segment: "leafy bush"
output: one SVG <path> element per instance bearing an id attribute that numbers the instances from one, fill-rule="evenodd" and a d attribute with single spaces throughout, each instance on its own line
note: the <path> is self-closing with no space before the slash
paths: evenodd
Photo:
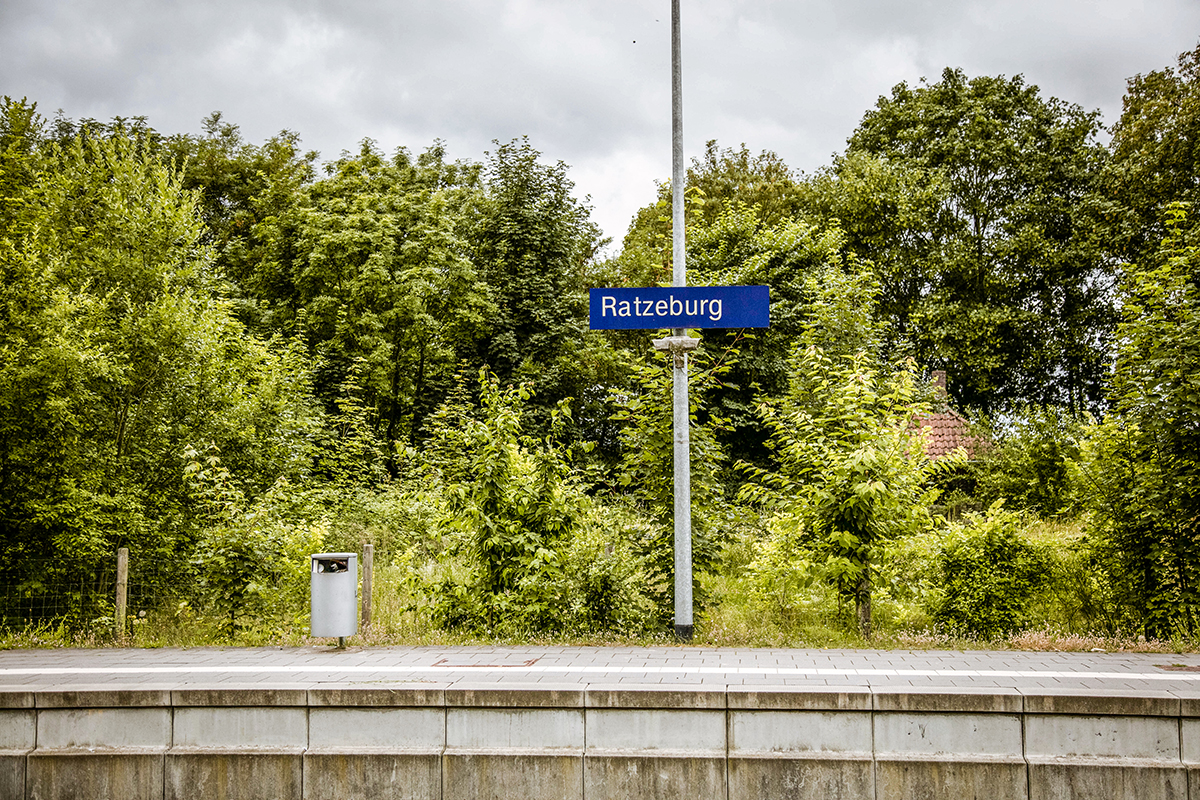
<path id="1" fill-rule="evenodd" d="M 291 512 L 295 504 L 292 487 L 283 479 L 253 502 L 247 502 L 213 447 L 204 458 L 191 447 L 184 454 L 190 459 L 184 473 L 205 523 L 191 558 L 203 610 L 216 618 L 218 635 L 229 638 L 249 630 L 268 635 L 304 629 L 307 622 L 310 554 L 324 550 L 327 521 L 296 521 Z"/>
<path id="2" fill-rule="evenodd" d="M 1194 635 L 1200 627 L 1200 536 L 1196 535 L 1200 509 L 1200 357 L 1200 248 L 1187 242 L 1188 214 L 1178 203 L 1167 210 L 1167 237 L 1145 265 L 1129 266 L 1123 285 L 1122 321 L 1118 329 L 1112 393 L 1114 407 L 1102 424 L 1088 427 L 1082 449 L 1081 477 L 1086 482 L 1092 534 L 1126 606 L 1142 627 L 1147 638 L 1165 638 L 1183 632 Z"/>
<path id="3" fill-rule="evenodd" d="M 1044 550 L 1022 536 L 1019 516 L 1006 510 L 997 501 L 984 516 L 968 513 L 963 522 L 953 527 L 947 536 L 937 560 L 941 581 L 941 593 L 933 598 L 933 616 L 935 623 L 954 633 L 991 639 L 1018 631 L 1026 625 L 1032 600 L 1050 576 L 1051 563 Z"/>
<path id="4" fill-rule="evenodd" d="M 1027 407 L 1012 415 L 1004 426 L 996 426 L 988 433 L 993 445 L 982 453 L 972 470 L 976 481 L 976 499 L 986 507 L 1003 497 L 1007 506 L 1016 510 L 1030 510 L 1045 518 L 1069 515 L 1077 510 L 1071 464 L 1079 458 L 1079 440 L 1083 423 L 1064 409 L 1049 407 Z"/>
<path id="5" fill-rule="evenodd" d="M 840 597 L 854 600 L 860 634 L 867 639 L 872 633 L 871 600 L 881 557 L 888 542 L 904 536 L 932 530 L 936 521 L 929 508 L 939 496 L 933 481 L 963 462 L 962 452 L 931 461 L 913 419 L 928 409 L 915 380 L 913 363 L 888 364 L 880 355 L 878 323 L 871 318 L 879 291 L 878 281 L 861 267 L 855 272 L 827 269 L 820 280 L 810 279 L 813 301 L 804 335 L 792 352 L 789 364 L 789 393 L 779 402 L 763 401 L 759 414 L 771 434 L 769 444 L 779 468 L 774 471 L 743 464 L 749 479 L 738 497 L 779 511 L 779 533 L 763 544 L 763 556 L 756 568 L 761 583 L 777 593 L 780 582 L 802 584 L 817 577 L 835 587 Z"/>
<path id="6" fill-rule="evenodd" d="M 1026 533 L 1043 548 L 1051 563 L 1050 575 L 1031 608 L 1031 621 L 1038 625 L 1072 634 L 1117 636 L 1139 627 L 1132 624 L 1128 611 L 1119 601 L 1121 594 L 1105 561 L 1105 553 L 1095 539 L 1084 534 L 1085 520 L 1042 522 L 1027 529 Z"/>
<path id="7" fill-rule="evenodd" d="M 435 425 L 454 424 L 454 432 L 434 432 L 432 479 L 439 484 L 447 474 L 456 480 L 444 485 L 449 538 L 439 563 L 427 572 L 421 588 L 436 623 L 444 627 L 503 632 L 581 631 L 641 628 L 652 615 L 648 583 L 634 549 L 637 536 L 645 536 L 650 526 L 626 513 L 607 513 L 589 498 L 568 465 L 569 452 L 558 444 L 554 436 L 570 418 L 566 401 L 554 409 L 550 435 L 540 439 L 523 434 L 522 408 L 530 393 L 525 386 L 501 388 L 495 376 L 483 370 L 479 378 L 481 409 L 480 415 L 451 415 L 442 410 L 432 417 Z"/>
<path id="8" fill-rule="evenodd" d="M 817 577 L 837 587 L 840 594 L 855 601 L 862 636 L 871 636 L 871 594 L 886 543 L 904 536 L 932 530 L 935 520 L 928 510 L 938 495 L 932 484 L 935 477 L 961 463 L 961 456 L 930 461 L 911 423 L 922 407 L 916 396 L 911 369 L 886 370 L 864 352 L 834 360 L 814 346 L 797 349 L 793 363 L 795 391 L 778 409 L 764 403 L 763 420 L 772 430 L 772 445 L 781 468 L 775 473 L 747 466 L 752 482 L 742 488 L 741 498 L 770 505 L 780 511 L 776 535 L 765 543 L 757 572 L 772 593 L 786 583 L 801 585 Z"/>
<path id="9" fill-rule="evenodd" d="M 673 359 L 663 354 L 656 354 L 654 362 L 633 367 L 634 386 L 628 391 L 612 393 L 620 408 L 612 419 L 622 424 L 619 435 L 622 453 L 618 471 L 619 485 L 654 519 L 654 527 L 641 536 L 635 547 L 647 574 L 647 589 L 654 598 L 660 624 L 667 625 L 674 619 L 674 499 Z M 737 350 L 727 350 L 717 359 L 701 350 L 689 358 L 689 417 L 693 602 L 701 610 L 706 602 L 703 578 L 714 569 L 721 545 L 721 530 L 711 522 L 720 518 L 725 505 L 719 473 L 727 458 L 715 435 L 727 425 L 723 419 L 710 415 L 705 398 L 736 362 Z"/>

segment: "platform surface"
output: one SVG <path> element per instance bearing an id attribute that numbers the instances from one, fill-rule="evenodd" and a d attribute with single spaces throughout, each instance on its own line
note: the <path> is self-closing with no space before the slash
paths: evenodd
<path id="1" fill-rule="evenodd" d="M 715 689 L 728 686 L 860 687 L 894 691 L 949 690 L 985 691 L 1003 689 L 1027 693 L 1171 694 L 1200 697 L 1200 654 L 776 649 L 680 647 L 381 647 L 336 649 L 324 644 L 304 647 L 157 649 L 37 649 L 0 651 L 0 690 L 129 689 L 206 687 L 317 688 L 330 685 L 385 686 L 422 684 L 455 685 L 496 685 L 506 688 L 604 684 L 700 686 Z"/>

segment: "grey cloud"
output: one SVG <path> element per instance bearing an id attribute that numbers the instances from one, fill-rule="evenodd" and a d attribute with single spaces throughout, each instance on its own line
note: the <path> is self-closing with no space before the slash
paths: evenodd
<path id="1" fill-rule="evenodd" d="M 527 134 L 547 156 L 576 166 L 580 191 L 594 195 L 597 218 L 609 233 L 620 234 L 637 205 L 653 198 L 653 181 L 669 174 L 669 2 L 663 0 L 409 0 L 217 0 L 201 3 L 101 0 L 10 0 L 0 5 L 0 92 L 38 99 L 44 112 L 61 107 L 72 117 L 146 114 L 160 131 L 197 131 L 202 117 L 218 108 L 256 142 L 284 128 L 299 131 L 307 145 L 332 158 L 364 137 L 419 150 L 437 137 L 446 140 L 452 157 L 480 158 L 491 142 Z M 954 0 L 798 2 L 794 0 L 683 0 L 686 127 L 688 154 L 698 154 L 706 139 L 776 151 L 797 169 L 818 169 L 843 145 L 866 110 L 900 81 L 936 80 L 944 66 L 960 66 L 970 74 L 1022 74 L 1045 92 L 1116 117 L 1126 77 L 1171 64 L 1178 52 L 1194 47 L 1200 28 L 1200 6 L 1187 0 L 1013 0 Z"/>

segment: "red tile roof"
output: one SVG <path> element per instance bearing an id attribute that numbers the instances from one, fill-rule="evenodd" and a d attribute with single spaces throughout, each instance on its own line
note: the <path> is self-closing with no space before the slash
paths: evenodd
<path id="1" fill-rule="evenodd" d="M 934 460 L 950 453 L 960 447 L 965 450 L 969 458 L 973 458 L 982 448 L 985 443 L 981 438 L 970 434 L 968 421 L 951 409 L 941 412 L 922 415 L 915 418 L 913 428 L 927 430 L 927 454 Z"/>

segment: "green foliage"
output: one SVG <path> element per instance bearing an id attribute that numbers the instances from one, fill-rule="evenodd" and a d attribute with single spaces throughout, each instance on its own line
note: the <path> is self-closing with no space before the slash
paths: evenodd
<path id="1" fill-rule="evenodd" d="M 375 487 L 385 479 L 381 449 L 372 429 L 369 410 L 361 401 L 364 359 L 360 358 L 354 360 L 335 400 L 336 412 L 329 416 L 322 432 L 316 457 L 317 472 L 337 490 L 350 491 L 357 487 Z"/>
<path id="2" fill-rule="evenodd" d="M 565 397 L 582 397 L 593 381 L 588 373 L 589 359 L 578 358 L 587 322 L 583 280 L 588 264 L 602 245 L 599 229 L 589 220 L 590 208 L 572 197 L 566 163 L 540 164 L 541 154 L 524 139 L 498 145 L 489 155 L 484 169 L 485 191 L 470 225 L 474 256 L 494 308 L 487 335 L 478 341 L 473 364 L 489 366 L 501 379 L 527 382 L 535 391 L 531 422 L 538 431 L 549 431 L 553 407 Z"/>
<path id="3" fill-rule="evenodd" d="M 301 153 L 298 133 L 284 130 L 258 147 L 245 141 L 238 126 L 224 121 L 220 112 L 214 112 L 202 121 L 202 136 L 180 135 L 168 137 L 161 143 L 164 158 L 181 171 L 183 187 L 197 192 L 207 240 L 213 248 L 216 274 L 230 281 L 229 290 L 236 296 L 237 316 L 253 328 L 270 334 L 269 324 L 256 300 L 271 294 L 274 287 L 263 284 L 271 273 L 260 269 L 260 263 L 268 254 L 269 221 L 287 214 L 303 195 L 301 189 L 312 181 L 317 152 Z"/>
<path id="4" fill-rule="evenodd" d="M 715 139 L 706 143 L 703 159 L 693 158 L 687 173 L 687 190 L 698 195 L 688 206 L 694 218 L 686 221 L 691 224 L 712 224 L 730 204 L 739 203 L 755 208 L 766 224 L 774 225 L 795 215 L 799 188 L 791 170 L 775 152 L 764 151 L 754 157 L 744 143 L 736 150 L 732 148 L 720 149 Z M 670 188 L 667 184 L 666 200 L 670 202 Z"/>
<path id="5" fill-rule="evenodd" d="M 1046 519 L 1078 513 L 1079 509 L 1073 477 L 1073 464 L 1079 459 L 1079 444 L 1083 423 L 1064 409 L 1052 407 L 1031 407 L 1018 410 L 1006 419 L 1003 427 L 995 426 L 988 432 L 989 445 L 981 449 L 969 472 L 976 482 L 975 499 L 988 506 L 1001 498 L 1007 506 L 1022 511 L 1031 511 Z"/>
<path id="6" fill-rule="evenodd" d="M 6 559 L 54 558 L 71 571 L 93 572 L 120 546 L 129 546 L 134 564 L 165 563 L 158 571 L 165 585 L 187 573 L 185 560 L 195 534 L 183 472 L 185 447 L 211 441 L 221 447 L 231 471 L 247 476 L 247 489 L 260 492 L 281 476 L 302 478 L 308 466 L 308 440 L 317 420 L 309 404 L 306 356 L 294 344 L 248 337 L 226 301 L 217 297 L 195 195 L 183 188 L 179 173 L 161 164 L 140 133 L 116 125 L 59 141 L 44 139 L 28 108 L 5 107 L 10 132 L 6 208 L 17 210 L 0 233 L 0 491 L 0 549 Z"/>
<path id="7" fill-rule="evenodd" d="M 766 583 L 774 581 L 782 568 L 791 582 L 803 585 L 811 573 L 837 587 L 841 595 L 853 598 L 858 608 L 860 631 L 869 637 L 871 591 L 884 545 L 893 538 L 930 531 L 935 523 L 928 510 L 937 495 L 931 480 L 957 462 L 951 457 L 934 463 L 925 455 L 922 440 L 914 431 L 913 417 L 923 409 L 916 400 L 915 379 L 909 370 L 883 375 L 861 354 L 834 362 L 814 346 L 798 349 L 794 363 L 798 386 L 808 385 L 778 407 L 764 403 L 763 418 L 773 431 L 772 445 L 780 466 L 776 473 L 746 465 L 751 482 L 740 493 L 740 498 L 779 509 L 779 518 L 774 522 L 775 538 L 764 550 L 765 561 L 757 568 Z M 790 563 L 808 550 L 812 564 Z"/>
<path id="8" fill-rule="evenodd" d="M 613 416 L 621 424 L 622 459 L 617 482 L 658 519 L 669 520 L 673 512 L 674 482 L 673 439 L 673 356 L 655 352 L 651 362 L 634 367 L 634 389 L 613 392 L 621 410 Z M 723 378 L 737 362 L 738 351 L 727 351 L 716 359 L 701 347 L 689 357 L 689 437 L 691 445 L 691 481 L 694 513 L 702 518 L 716 506 L 721 494 L 719 475 L 726 457 L 714 436 L 726 423 L 707 409 L 706 395 L 721 384 Z"/>
<path id="9" fill-rule="evenodd" d="M 967 78 L 960 70 L 945 69 L 939 82 L 912 87 L 901 82 L 867 114 L 849 141 L 849 155 L 862 153 L 886 160 L 886 166 L 848 159 L 837 168 L 857 193 L 870 186 L 872 172 L 880 173 L 878 200 L 824 203 L 845 217 L 864 210 L 868 220 L 843 219 L 866 257 L 890 256 L 882 270 L 889 293 L 885 304 L 910 334 L 919 362 L 948 370 L 950 393 L 960 407 L 993 412 L 1021 402 L 1064 405 L 1079 411 L 1099 403 L 1106 342 L 1112 325 L 1111 277 L 1092 233 L 1095 182 L 1105 153 L 1096 140 L 1099 116 L 1053 98 L 1045 100 L 1019 76 Z M 885 240 L 875 235 L 871 218 L 879 218 Z M 894 197 L 911 189 L 916 193 L 901 203 Z"/>
<path id="10" fill-rule="evenodd" d="M 161 136 L 141 118 L 47 124 L 25 100 L 0 103 L 0 558 L 30 566 L 18 589 L 30 604 L 50 585 L 70 583 L 69 637 L 111 616 L 105 576 L 117 546 L 129 546 L 137 580 L 154 580 L 166 618 L 243 642 L 303 635 L 309 552 L 372 542 L 388 587 L 378 599 L 426 634 L 636 635 L 663 629 L 673 592 L 670 379 L 665 362 L 644 360 L 644 333 L 584 334 L 588 285 L 659 285 L 671 266 L 670 184 L 636 217 L 617 257 L 597 260 L 603 242 L 560 163 L 548 165 L 525 139 L 500 145 L 479 164 L 449 161 L 442 145 L 384 155 L 372 141 L 329 164 L 319 179 L 293 131 L 254 146 L 215 113 L 200 136 Z M 687 173 L 688 257 L 692 284 L 769 284 L 773 326 L 761 332 L 711 331 L 693 372 L 692 440 L 695 588 L 709 626 L 740 616 L 778 636 L 846 637 L 829 627 L 853 598 L 862 634 L 939 623 L 970 636 L 993 637 L 1034 624 L 1116 634 L 1136 622 L 1150 638 L 1196 632 L 1200 402 L 1195 229 L 1177 200 L 1195 201 L 1198 49 L 1171 68 L 1132 78 L 1108 160 L 1093 113 L 1042 95 L 1022 80 L 945 71 L 937 83 L 900 84 L 864 117 L 844 155 L 810 177 L 796 176 L 774 153 L 709 145 Z M 956 405 L 994 415 L 993 445 L 967 473 L 979 499 L 1063 520 L 1086 505 L 1088 533 L 1036 541 L 999 507 L 944 534 L 929 505 L 960 460 L 928 461 L 913 422 L 933 401 L 915 366 L 946 368 Z M 1080 413 L 1112 405 L 1105 422 L 1080 428 Z M 1112 253 L 1133 259 L 1115 293 Z M 752 479 L 735 503 L 733 461 Z M 1106 397 L 1106 353 L 1116 352 Z"/>
<path id="11" fill-rule="evenodd" d="M 1128 80 L 1121 118 L 1113 128 L 1111 159 L 1101 179 L 1105 197 L 1102 222 L 1108 246 L 1123 258 L 1136 263 L 1150 262 L 1168 232 L 1168 205 L 1174 202 L 1196 203 L 1200 198 L 1197 186 L 1200 162 L 1195 143 L 1200 135 L 1200 51 L 1200 46 L 1179 55 L 1175 69 L 1170 67 L 1134 76 Z"/>
<path id="12" fill-rule="evenodd" d="M 1142 265 L 1130 267 L 1126 277 L 1112 394 L 1115 410 L 1100 424 L 1090 426 L 1082 446 L 1083 477 L 1092 514 L 1094 534 L 1126 603 L 1143 625 L 1147 637 L 1161 638 L 1178 631 L 1195 632 L 1199 597 L 1195 574 L 1200 562 L 1200 542 L 1195 521 L 1200 518 L 1200 470 L 1196 455 L 1200 450 L 1200 288 L 1197 284 L 1200 250 L 1182 241 L 1188 222 L 1183 207 L 1171 207 L 1167 238 L 1152 259 Z"/>
<path id="13" fill-rule="evenodd" d="M 880 286 L 876 315 L 884 323 L 883 334 L 888 352 L 899 353 L 919 338 L 915 317 L 923 299 L 935 286 L 939 243 L 950 233 L 951 222 L 946 213 L 947 189 L 941 172 L 864 151 L 851 150 L 804 182 L 800 188 L 803 209 L 828 227 L 839 227 L 845 237 L 845 246 L 853 253 L 871 263 Z"/>
<path id="14" fill-rule="evenodd" d="M 536 441 L 523 436 L 520 405 L 531 396 L 525 386 L 501 390 L 496 377 L 481 372 L 480 385 L 484 419 L 469 426 L 471 482 L 449 487 L 462 523 L 470 534 L 470 545 L 478 566 L 477 588 L 489 610 L 489 623 L 495 607 L 502 612 L 522 608 L 524 613 L 545 614 L 547 598 L 537 598 L 532 609 L 519 599 L 506 597 L 521 587 L 529 588 L 539 583 L 552 583 L 561 564 L 554 550 L 573 528 L 580 510 L 581 492 L 565 478 L 567 471 L 564 459 L 552 440 Z M 561 414 L 569 413 L 565 404 L 556 410 Z"/>
<path id="15" fill-rule="evenodd" d="M 674 480 L 673 357 L 655 353 L 654 362 L 634 367 L 635 389 L 614 394 L 620 409 L 612 418 L 622 424 L 620 435 L 622 459 L 618 468 L 618 484 L 655 520 L 655 524 L 636 548 L 644 563 L 649 591 L 655 602 L 660 623 L 667 624 L 674 616 Z M 699 349 L 689 360 L 689 417 L 693 599 L 702 609 L 705 599 L 702 580 L 715 566 L 722 533 L 715 523 L 725 503 L 720 473 L 727 459 L 715 435 L 728 424 L 707 409 L 706 396 L 715 389 L 737 361 L 737 351 L 727 351 L 718 360 Z"/>
<path id="16" fill-rule="evenodd" d="M 477 416 L 447 421 L 463 432 L 452 439 L 435 431 L 437 475 L 455 477 L 444 489 L 449 502 L 447 522 L 458 535 L 447 545 L 446 556 L 424 585 L 437 624 L 498 632 L 639 627 L 649 618 L 640 569 L 627 537 L 620 536 L 588 499 L 568 465 L 569 453 L 555 438 L 567 424 L 570 409 L 564 400 L 554 411 L 550 435 L 540 438 L 524 434 L 523 409 L 531 394 L 528 386 L 501 388 L 497 376 L 481 370 L 479 381 L 481 409 Z M 448 417 L 440 411 L 433 419 L 440 422 Z M 627 516 L 617 529 L 630 525 Z"/>
<path id="17" fill-rule="evenodd" d="M 703 159 L 693 158 L 686 175 L 685 226 L 691 239 L 695 230 L 712 226 L 730 207 L 743 206 L 754 213 L 767 228 L 778 225 L 794 217 L 798 186 L 790 168 L 773 152 L 765 151 L 754 157 L 744 143 L 738 149 L 720 149 L 714 139 L 706 143 Z M 669 180 L 657 184 L 657 201 L 638 210 L 624 239 L 622 251 L 617 260 L 619 268 L 614 285 L 651 286 L 668 284 L 671 278 L 672 218 L 672 188 Z"/>
<path id="18" fill-rule="evenodd" d="M 795 341 L 803 334 L 816 301 L 814 276 L 824 278 L 826 272 L 854 271 L 856 264 L 847 264 L 843 258 L 844 236 L 836 227 L 823 228 L 804 221 L 786 220 L 768 225 L 757 208 L 730 202 L 712 224 L 695 226 L 689 233 L 689 268 L 696 285 L 768 285 L 771 291 L 771 327 L 751 333 L 739 330 L 709 332 L 714 347 L 735 348 L 739 351 L 738 361 L 711 394 L 713 411 L 729 421 L 729 430 L 719 436 L 732 458 L 764 465 L 769 461 L 764 444 L 769 434 L 756 412 L 757 396 L 778 397 L 787 391 L 789 376 L 788 358 Z"/>
<path id="19" fill-rule="evenodd" d="M 657 526 L 639 514 L 616 504 L 606 507 L 591 503 L 582 518 L 564 555 L 564 593 L 569 608 L 559 623 L 562 630 L 580 632 L 606 632 L 638 635 L 662 629 L 661 590 L 656 586 L 653 566 L 643 553 L 644 544 L 655 532 Z"/>
<path id="20" fill-rule="evenodd" d="M 471 262 L 465 232 L 467 216 L 480 198 L 477 167 L 445 161 L 445 150 L 437 144 L 414 159 L 402 148 L 386 159 L 368 139 L 355 157 L 346 156 L 327 166 L 327 177 L 305 188 L 286 213 L 266 219 L 261 227 L 271 250 L 247 285 L 270 310 L 276 326 L 297 325 L 320 358 L 315 388 L 331 411 L 345 395 L 345 381 L 354 373 L 361 403 L 371 410 L 372 433 L 380 439 L 390 473 L 395 477 L 397 466 L 393 457 L 398 441 L 416 442 L 425 415 L 437 406 L 438 388 L 449 379 L 459 358 L 483 332 L 494 310 Z"/>
<path id="21" fill-rule="evenodd" d="M 928 408 L 921 402 L 912 364 L 892 370 L 867 348 L 831 357 L 814 344 L 800 344 L 793 350 L 791 390 L 781 402 L 764 402 L 760 413 L 772 432 L 771 442 L 778 470 L 767 470 L 749 465 L 744 467 L 750 479 L 738 497 L 777 510 L 772 533 L 754 569 L 773 592 L 775 580 L 801 588 L 816 577 L 838 588 L 839 595 L 855 599 L 862 636 L 871 636 L 871 592 L 885 545 L 895 538 L 930 531 L 935 524 L 929 510 L 938 493 L 931 485 L 934 478 L 962 462 L 961 454 L 934 462 L 928 458 L 913 418 Z M 857 283 L 828 284 L 825 309 L 847 308 L 840 295 Z M 810 327 L 809 338 L 822 336 L 822 324 L 833 327 L 847 315 L 836 313 L 818 315 Z"/>
<path id="22" fill-rule="evenodd" d="M 280 511 L 291 505 L 292 487 L 283 479 L 251 504 L 223 464 L 215 447 L 203 454 L 190 447 L 185 452 L 185 476 L 205 524 L 192 555 L 192 566 L 198 578 L 199 596 L 206 613 L 217 618 L 216 632 L 227 639 L 248 629 L 272 631 L 272 626 L 282 626 L 283 631 L 306 628 L 310 554 L 324 551 L 325 521 L 295 523 Z"/>
<path id="23" fill-rule="evenodd" d="M 1042 524 L 1051 529 L 1040 531 L 1026 530 L 1026 535 L 1044 550 L 1050 561 L 1050 573 L 1031 611 L 1036 617 L 1034 624 L 1078 634 L 1092 634 L 1101 632 L 1114 637 L 1140 629 L 1138 623 L 1131 617 L 1130 608 L 1123 603 L 1121 590 L 1109 566 L 1101 543 L 1081 533 L 1085 522 L 1073 522 Z"/>
<path id="24" fill-rule="evenodd" d="M 1002 508 L 1002 500 L 989 507 L 984 517 L 969 512 L 963 522 L 952 527 L 937 557 L 941 588 L 933 603 L 932 614 L 936 624 L 957 634 L 992 639 L 1012 633 L 1028 625 L 1031 602 L 1050 576 L 1051 562 L 1045 551 L 1022 536 L 1019 516 Z"/>

